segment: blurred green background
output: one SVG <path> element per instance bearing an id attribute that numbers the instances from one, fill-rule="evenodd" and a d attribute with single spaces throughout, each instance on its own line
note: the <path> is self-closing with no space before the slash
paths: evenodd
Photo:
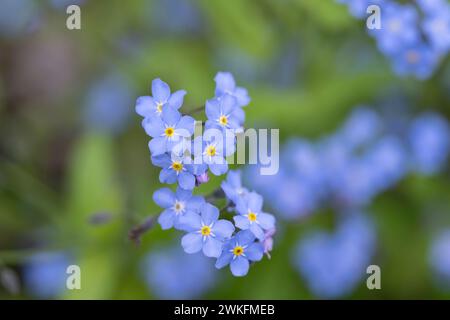
<path id="1" fill-rule="evenodd" d="M 214 75 L 219 71 L 231 71 L 240 85 L 248 88 L 252 101 L 246 109 L 246 127 L 279 128 L 282 141 L 293 136 L 315 138 L 331 132 L 338 127 L 356 104 L 404 104 L 417 111 L 430 107 L 449 117 L 450 64 L 447 58 L 432 79 L 426 82 L 394 77 L 387 60 L 377 51 L 374 41 L 366 35 L 365 23 L 350 16 L 346 7 L 329 0 L 242 0 L 98 1 L 86 0 L 81 3 L 81 30 L 67 30 L 65 5 L 52 1 L 25 1 L 27 8 L 10 14 L 25 15 L 26 27 L 13 34 L 3 33 L 0 43 L 0 267 L 7 270 L 0 298 L 35 298 L 26 290 L 23 279 L 24 264 L 35 252 L 71 250 L 82 270 L 82 290 L 64 291 L 57 298 L 118 299 L 137 299 L 158 298 L 157 293 L 148 288 L 141 271 L 142 259 L 153 249 L 179 243 L 180 233 L 172 230 L 164 232 L 157 226 L 144 235 L 139 246 L 128 240 L 129 230 L 160 210 L 152 201 L 152 192 L 160 187 L 157 169 L 150 164 L 146 136 L 134 111 L 134 102 L 138 96 L 150 94 L 151 79 L 159 77 L 171 85 L 172 90 L 188 90 L 182 110 L 186 112 L 204 104 L 214 93 Z M 364 280 L 349 298 L 450 298 L 449 294 L 434 287 L 427 261 L 428 247 L 435 228 L 450 223 L 449 169 L 441 175 L 429 178 L 411 176 L 391 190 L 377 198 L 370 211 L 377 225 L 378 251 L 372 262 L 382 267 L 382 290 L 367 291 Z M 282 232 L 276 240 L 271 260 L 265 259 L 254 266 L 246 278 L 235 278 L 226 270 L 217 271 L 217 283 L 202 298 L 295 299 L 315 298 L 290 263 L 293 245 L 305 231 L 317 226 L 329 226 L 333 220 L 332 213 L 325 212 L 295 223 L 278 222 Z M 112 105 L 93 111 L 88 108 L 97 99 L 104 99 Z M 206 192 L 218 186 L 222 178 L 216 177 L 200 191 Z M 113 105 L 120 100 L 125 107 L 119 110 Z M 111 85 L 103 89 L 104 80 Z"/>

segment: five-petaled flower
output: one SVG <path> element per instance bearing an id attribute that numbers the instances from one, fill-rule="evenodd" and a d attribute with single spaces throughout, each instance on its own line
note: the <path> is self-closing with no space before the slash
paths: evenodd
<path id="1" fill-rule="evenodd" d="M 162 168 L 159 177 L 160 182 L 170 184 L 177 182 L 180 187 L 187 190 L 191 190 L 195 187 L 196 179 L 193 172 L 193 167 L 191 158 L 187 155 L 184 154 L 178 155 L 172 152 L 171 154 L 166 153 L 161 155 L 152 157 L 152 162 L 154 165 Z"/>
<path id="2" fill-rule="evenodd" d="M 182 245 L 186 253 L 196 253 L 202 250 L 205 256 L 218 258 L 222 251 L 223 240 L 230 238 L 235 229 L 232 223 L 226 220 L 219 220 L 219 209 L 209 203 L 205 203 L 200 209 L 201 215 L 193 213 L 186 214 L 180 220 L 185 230 L 189 232 L 182 239 Z"/>
<path id="3" fill-rule="evenodd" d="M 250 263 L 248 261 L 258 261 L 262 259 L 264 250 L 263 246 L 260 242 L 255 242 L 255 236 L 249 231 L 245 230 L 239 232 L 232 238 L 224 244 L 222 253 L 215 263 L 216 267 L 220 269 L 229 264 L 231 271 L 234 276 L 245 276 L 248 272 Z"/>
<path id="4" fill-rule="evenodd" d="M 136 104 L 136 112 L 145 118 L 155 116 L 160 116 L 165 106 L 169 106 L 177 110 L 182 106 L 184 98 L 186 91 L 182 90 L 177 91 L 171 94 L 169 85 L 158 78 L 152 81 L 152 92 L 153 96 L 142 96 L 137 99 Z"/>
<path id="5" fill-rule="evenodd" d="M 157 156 L 171 151 L 176 146 L 184 143 L 183 138 L 189 138 L 194 133 L 194 124 L 195 120 L 189 116 L 183 116 L 175 109 L 169 106 L 168 106 L 163 109 L 161 117 L 148 117 L 143 120 L 143 126 L 147 134 L 153 138 L 149 143 L 149 146 L 152 156 Z"/>
<path id="6" fill-rule="evenodd" d="M 180 218 L 185 215 L 192 214 L 197 214 L 202 206 L 205 202 L 204 198 L 199 196 L 193 196 L 191 191 L 178 188 L 175 193 L 168 188 L 163 188 L 154 192 L 153 197 L 154 202 L 159 206 L 165 209 L 159 216 L 158 221 L 164 231 L 173 227 L 180 230 L 184 230 L 183 226 L 180 222 Z"/>
<path id="7" fill-rule="evenodd" d="M 263 212 L 262 213 L 263 200 L 262 196 L 254 192 L 252 192 L 243 198 L 239 199 L 236 205 L 236 209 L 239 214 L 234 216 L 234 220 L 237 227 L 243 230 L 249 230 L 261 241 L 263 241 L 265 237 L 263 231 L 273 229 L 275 226 L 275 219 L 273 215 Z"/>
<path id="8" fill-rule="evenodd" d="M 240 128 L 240 121 L 237 110 L 238 110 L 237 103 L 236 99 L 230 95 L 226 94 L 220 99 L 216 98 L 209 100 L 206 103 L 205 110 L 208 120 L 206 121 L 205 128 L 232 129 L 236 129 Z"/>

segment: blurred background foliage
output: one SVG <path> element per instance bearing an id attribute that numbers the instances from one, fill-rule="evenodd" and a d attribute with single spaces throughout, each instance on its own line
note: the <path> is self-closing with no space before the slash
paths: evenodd
<path id="1" fill-rule="evenodd" d="M 72 1 L 0 1 L 0 177 L 0 266 L 2 273 L 1 298 L 40 298 L 43 293 L 27 284 L 27 260 L 35 254 L 48 251 L 68 253 L 68 261 L 81 265 L 83 290 L 62 291 L 55 297 L 99 299 L 159 298 L 157 288 L 148 288 L 143 263 L 147 253 L 177 245 L 181 234 L 173 231 L 163 232 L 158 225 L 143 236 L 139 246 L 128 239 L 128 231 L 159 210 L 152 200 L 152 192 L 159 187 L 157 169 L 150 164 L 146 136 L 134 111 L 135 97 L 150 94 L 150 80 L 159 77 L 169 83 L 173 90 L 184 89 L 188 91 L 182 111 L 186 112 L 202 105 L 214 92 L 213 78 L 217 71 L 231 71 L 240 85 L 248 88 L 252 101 L 246 109 L 246 127 L 280 128 L 282 142 L 291 137 L 317 138 L 336 129 L 356 105 L 382 105 L 401 118 L 402 106 L 413 112 L 431 109 L 449 117 L 450 64 L 447 57 L 433 77 L 425 82 L 409 78 L 397 78 L 390 69 L 388 61 L 378 52 L 373 40 L 366 35 L 365 23 L 350 16 L 346 7 L 331 0 L 221 0 L 79 1 L 82 17 L 82 30 L 67 30 L 65 7 Z M 445 172 L 430 178 L 411 176 L 375 200 L 368 211 L 377 225 L 377 252 L 372 261 L 382 267 L 382 290 L 367 291 L 364 280 L 348 298 L 450 298 L 449 294 L 434 285 L 427 258 L 430 242 L 436 229 L 450 224 L 449 166 Z M 208 298 L 295 299 L 315 298 L 291 264 L 293 246 L 304 233 L 316 227 L 333 228 L 332 212 L 324 212 L 293 223 L 279 222 L 279 230 L 271 260 L 266 259 L 254 266 L 246 278 L 235 278 L 227 271 L 216 271 L 215 284 L 200 296 Z M 207 193 L 219 185 L 221 178 L 216 178 L 200 191 Z M 49 283 L 57 280 L 56 272 L 43 279 Z M 18 25 L 8 25 L 7 16 L 14 16 Z M 33 285 L 46 287 L 39 281 Z"/>

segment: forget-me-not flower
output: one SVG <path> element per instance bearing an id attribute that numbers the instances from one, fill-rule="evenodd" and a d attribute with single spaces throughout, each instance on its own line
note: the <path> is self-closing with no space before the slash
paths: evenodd
<path id="1" fill-rule="evenodd" d="M 188 155 L 177 155 L 174 153 L 170 154 L 166 153 L 161 155 L 152 157 L 152 162 L 154 165 L 162 168 L 159 177 L 160 182 L 170 184 L 177 182 L 181 188 L 188 190 L 192 190 L 195 186 L 196 179 L 193 173 L 193 169 L 192 160 Z"/>
<path id="2" fill-rule="evenodd" d="M 168 188 L 163 188 L 154 192 L 153 199 L 156 204 L 165 210 L 159 215 L 158 221 L 164 231 L 173 227 L 177 229 L 184 230 L 183 226 L 180 222 L 181 217 L 187 214 L 195 214 L 199 212 L 200 208 L 205 202 L 204 198 L 199 196 L 193 196 L 191 191 L 178 188 L 175 193 Z"/>
<path id="3" fill-rule="evenodd" d="M 206 121 L 205 128 L 233 129 L 238 129 L 240 126 L 240 120 L 236 112 L 238 108 L 236 99 L 233 96 L 226 94 L 219 99 L 215 98 L 207 101 L 205 106 L 205 110 L 208 120 Z"/>
<path id="4" fill-rule="evenodd" d="M 221 187 L 225 194 L 227 198 L 236 204 L 240 198 L 248 194 L 248 190 L 242 186 L 241 175 L 241 170 L 230 170 L 227 175 L 226 179 L 221 182 Z"/>
<path id="5" fill-rule="evenodd" d="M 230 238 L 235 229 L 232 223 L 226 220 L 219 220 L 219 209 L 209 203 L 205 203 L 200 209 L 201 215 L 193 213 L 187 214 L 182 217 L 180 221 L 188 232 L 182 239 L 182 245 L 186 253 L 196 253 L 202 250 L 206 257 L 219 257 L 222 251 L 223 241 Z"/>

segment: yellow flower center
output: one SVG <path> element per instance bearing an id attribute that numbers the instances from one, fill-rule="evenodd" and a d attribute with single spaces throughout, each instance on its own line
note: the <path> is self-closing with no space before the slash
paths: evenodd
<path id="1" fill-rule="evenodd" d="M 209 236 L 211 232 L 211 228 L 208 226 L 203 226 L 201 229 L 201 234 L 204 236 Z"/>
<path id="2" fill-rule="evenodd" d="M 244 252 L 244 248 L 241 246 L 237 246 L 233 249 L 233 253 L 235 256 L 239 256 L 243 254 Z"/>
<path id="3" fill-rule="evenodd" d="M 165 130 L 165 135 L 168 137 L 172 137 L 174 134 L 174 129 L 171 127 L 167 127 Z"/>
<path id="4" fill-rule="evenodd" d="M 212 156 L 211 157 L 216 155 L 216 150 L 215 146 L 211 145 L 207 147 L 206 149 L 206 153 L 208 156 Z"/>
<path id="5" fill-rule="evenodd" d="M 249 211 L 248 216 L 249 221 L 252 221 L 253 222 L 257 220 L 257 215 L 255 213 L 251 212 L 250 213 Z"/>
<path id="6" fill-rule="evenodd" d="M 226 126 L 228 122 L 228 120 L 227 116 L 224 115 L 220 116 L 219 121 L 219 122 L 222 126 Z"/>
<path id="7" fill-rule="evenodd" d="M 174 161 L 171 166 L 173 170 L 176 170 L 174 171 L 178 172 L 182 171 L 183 167 L 183 164 L 179 162 Z"/>
<path id="8" fill-rule="evenodd" d="M 158 113 L 161 113 L 162 111 L 163 104 L 161 103 L 157 103 L 157 104 L 156 108 Z"/>

